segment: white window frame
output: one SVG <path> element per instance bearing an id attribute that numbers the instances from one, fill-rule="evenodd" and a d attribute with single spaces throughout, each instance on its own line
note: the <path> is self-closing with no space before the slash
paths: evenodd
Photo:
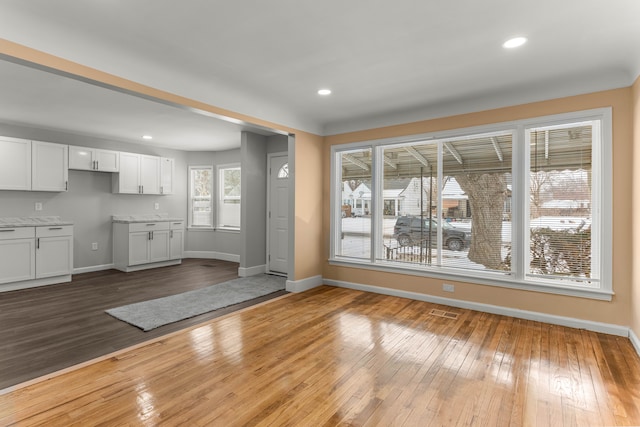
<path id="1" fill-rule="evenodd" d="M 195 165 L 188 167 L 188 225 L 187 223 L 188 229 L 201 230 L 214 230 L 213 212 L 214 212 L 213 206 L 215 194 L 214 191 L 214 186 L 213 166 L 209 165 L 199 166 Z M 211 185 L 212 191 L 210 203 L 210 219 L 209 217 L 210 226 L 198 225 L 193 225 L 193 220 L 194 212 L 193 199 L 192 172 L 194 170 L 209 170 L 211 175 Z"/>
<path id="2" fill-rule="evenodd" d="M 221 215 L 220 211 L 224 203 L 224 181 L 222 178 L 222 173 L 226 170 L 233 169 L 237 169 L 241 171 L 241 163 L 232 163 L 230 164 L 222 164 L 216 166 L 216 179 L 217 183 L 216 188 L 216 198 L 217 202 L 216 213 L 216 229 L 236 232 L 240 232 L 240 222 L 238 227 L 220 224 Z M 242 202 L 241 196 L 228 198 L 231 199 L 238 200 L 239 210 Z"/>
<path id="3" fill-rule="evenodd" d="M 330 256 L 329 260 L 331 264 L 450 280 L 603 300 L 611 300 L 613 294 L 612 273 L 612 108 L 595 109 L 487 125 L 426 134 L 351 143 L 331 146 L 331 179 Z M 481 271 L 465 272 L 453 271 L 444 267 L 426 269 L 422 267 L 405 266 L 383 261 L 375 253 L 381 245 L 375 243 L 382 239 L 380 208 L 383 161 L 378 157 L 382 146 L 435 139 L 440 140 L 504 131 L 513 131 L 512 164 L 513 191 L 512 200 L 512 242 L 513 248 L 512 271 L 507 274 Z M 523 244 L 529 240 L 524 230 L 528 223 L 526 215 L 529 183 L 528 172 L 528 142 L 524 136 L 527 128 L 567 124 L 598 119 L 601 123 L 600 138 L 594 138 L 592 149 L 592 207 L 593 214 L 592 229 L 592 244 L 600 277 L 599 287 L 588 287 L 560 281 L 539 279 L 531 280 L 525 277 L 525 250 Z M 336 256 L 336 245 L 340 242 L 341 200 L 342 190 L 341 171 L 337 166 L 341 153 L 369 147 L 372 147 L 372 230 L 370 259 Z"/>

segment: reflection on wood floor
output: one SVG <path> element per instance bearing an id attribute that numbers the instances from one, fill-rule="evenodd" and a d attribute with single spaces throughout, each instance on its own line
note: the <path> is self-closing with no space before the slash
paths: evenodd
<path id="1" fill-rule="evenodd" d="M 0 425 L 201 425 L 205 426 L 288 425 L 302 426 L 347 425 L 395 426 L 458 425 L 516 426 L 521 425 L 619 425 L 640 424 L 640 360 L 629 339 L 387 296 L 325 286 L 300 294 L 293 294 L 209 321 L 46 380 L 0 396 Z M 458 318 L 431 314 L 432 309 L 458 314 Z"/>

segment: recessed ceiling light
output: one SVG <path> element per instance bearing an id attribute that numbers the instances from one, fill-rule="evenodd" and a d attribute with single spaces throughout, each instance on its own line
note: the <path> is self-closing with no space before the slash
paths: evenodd
<path id="1" fill-rule="evenodd" d="M 527 42 L 527 38 L 523 37 L 517 37 L 509 39 L 505 42 L 504 42 L 502 46 L 509 49 L 514 48 L 521 46 Z"/>
<path id="2" fill-rule="evenodd" d="M 143 135 L 142 138 L 148 140 L 150 140 L 154 138 L 150 135 Z"/>
<path id="3" fill-rule="evenodd" d="M 333 92 L 329 89 L 321 89 L 316 92 L 320 95 L 328 95 L 332 93 Z"/>

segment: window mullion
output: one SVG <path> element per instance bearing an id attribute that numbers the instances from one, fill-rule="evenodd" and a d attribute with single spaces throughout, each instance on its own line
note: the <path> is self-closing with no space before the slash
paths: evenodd
<path id="1" fill-rule="evenodd" d="M 375 263 L 381 256 L 380 252 L 382 247 L 383 199 L 381 192 L 383 187 L 382 180 L 384 173 L 382 157 L 379 153 L 382 149 L 381 147 L 372 147 L 371 154 L 372 175 L 371 180 L 372 187 L 371 190 L 371 210 L 370 214 L 371 224 L 371 263 Z"/>
<path id="2" fill-rule="evenodd" d="M 530 148 L 528 142 L 528 132 L 525 132 L 524 126 L 518 126 L 514 135 L 513 148 L 512 179 L 512 240 L 511 244 L 512 258 L 512 266 L 511 271 L 517 280 L 524 280 L 526 273 L 526 266 L 529 261 L 529 235 L 528 231 L 529 227 L 529 182 Z"/>
<path id="3" fill-rule="evenodd" d="M 436 181 L 437 195 L 437 222 L 436 220 L 437 228 L 437 252 L 436 265 L 441 266 L 442 264 L 443 241 L 442 234 L 442 228 L 443 224 L 441 212 L 442 212 L 442 208 L 443 168 L 443 141 L 437 141 L 437 177 Z M 429 212 L 431 212 L 431 205 L 429 208 Z"/>

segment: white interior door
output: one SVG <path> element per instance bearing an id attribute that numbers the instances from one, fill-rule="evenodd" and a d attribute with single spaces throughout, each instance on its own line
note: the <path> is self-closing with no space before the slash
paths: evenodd
<path id="1" fill-rule="evenodd" d="M 268 265 L 268 271 L 273 272 L 286 274 L 288 270 L 288 230 L 289 192 L 288 188 L 289 184 L 288 157 L 285 155 L 278 155 L 269 158 L 270 176 L 269 188 L 268 215 L 268 251 L 267 255 Z"/>

